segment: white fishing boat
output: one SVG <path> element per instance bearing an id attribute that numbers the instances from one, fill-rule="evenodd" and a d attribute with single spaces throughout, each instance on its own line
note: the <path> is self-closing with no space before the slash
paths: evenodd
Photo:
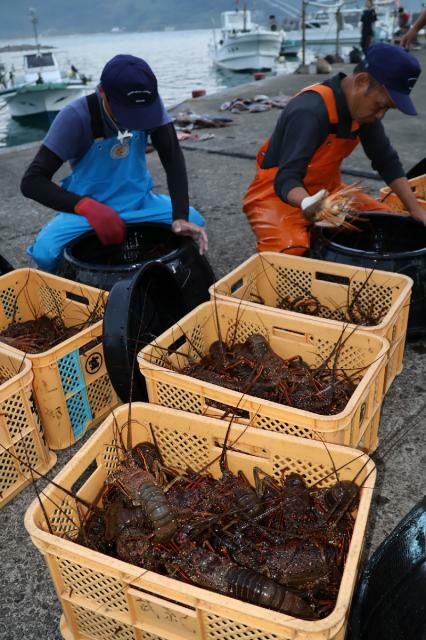
<path id="1" fill-rule="evenodd" d="M 280 50 L 283 37 L 283 31 L 275 31 L 258 25 L 251 20 L 251 12 L 247 9 L 241 10 L 227 11 L 221 14 L 221 27 L 219 39 L 214 30 L 214 38 L 210 48 L 211 55 L 215 64 L 222 68 L 235 71 L 245 71 L 270 70 L 275 66 Z"/>
<path id="2" fill-rule="evenodd" d="M 342 9 L 343 3 L 326 5 L 322 4 L 323 8 L 307 18 L 305 22 L 305 48 L 316 50 L 324 48 L 324 52 L 335 51 L 337 47 L 348 47 L 360 46 L 361 34 L 359 19 L 363 8 L 356 7 L 352 9 Z M 375 41 L 391 41 L 394 28 L 395 0 L 385 0 L 384 2 L 376 1 L 375 6 L 378 19 L 374 26 L 375 36 Z M 286 37 L 280 52 L 285 55 L 295 55 L 300 51 L 303 39 L 301 25 L 299 29 L 290 30 L 286 32 Z M 349 15 L 353 16 L 352 21 L 347 20 Z"/>
<path id="3" fill-rule="evenodd" d="M 0 91 L 0 99 L 3 98 L 7 102 L 11 116 L 16 119 L 20 119 L 43 115 L 53 117 L 61 109 L 74 99 L 85 94 L 87 87 L 81 80 L 72 80 L 62 77 L 54 52 L 41 50 L 36 52 L 23 53 L 23 63 L 24 69 L 23 78 L 14 85 Z"/>
<path id="4" fill-rule="evenodd" d="M 20 120 L 24 120 L 42 116 L 50 120 L 65 106 L 76 98 L 85 94 L 87 90 L 87 78 L 83 75 L 79 76 L 77 71 L 73 66 L 75 79 L 69 78 L 62 74 L 54 52 L 49 49 L 44 49 L 39 45 L 36 25 L 38 20 L 32 10 L 32 19 L 36 44 L 36 49 L 21 52 L 22 67 L 16 71 L 14 64 L 14 82 L 8 82 L 0 92 L 0 99 L 4 99 L 8 105 L 11 117 Z"/>

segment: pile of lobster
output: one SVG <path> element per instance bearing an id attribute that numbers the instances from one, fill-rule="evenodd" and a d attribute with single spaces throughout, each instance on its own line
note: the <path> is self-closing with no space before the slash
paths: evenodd
<path id="1" fill-rule="evenodd" d="M 319 367 L 310 367 L 299 355 L 285 360 L 273 351 L 264 337 L 259 334 L 252 334 L 242 343 L 236 342 L 230 345 L 220 340 L 213 342 L 207 355 L 183 368 L 180 372 L 198 379 L 246 394 L 300 409 L 324 415 L 333 415 L 342 411 L 348 402 L 360 379 L 358 374 L 349 376 L 345 370 L 337 368 L 338 356 L 343 341 L 338 342 L 329 357 Z"/>
<path id="2" fill-rule="evenodd" d="M 335 308 L 322 304 L 315 296 L 306 294 L 298 296 L 284 296 L 278 301 L 277 308 L 323 318 L 332 318 L 342 322 L 351 323 L 361 326 L 376 326 L 381 322 L 388 311 L 389 305 L 382 305 L 373 299 L 367 304 L 361 304 L 357 297 L 350 303 L 341 307 Z"/>
<path id="3" fill-rule="evenodd" d="M 43 315 L 36 319 L 23 322 L 13 322 L 5 329 L 0 334 L 0 342 L 30 354 L 40 353 L 46 351 L 75 334 L 81 329 L 78 327 L 66 327 L 61 319 L 57 317 L 51 318 L 45 315 Z"/>
<path id="4" fill-rule="evenodd" d="M 358 505 L 359 487 L 355 481 L 340 481 L 337 474 L 308 487 L 302 476 L 292 472 L 277 481 L 257 468 L 253 468 L 254 489 L 241 471 L 236 475 L 227 468 L 226 440 L 219 463 L 221 474 L 217 479 L 205 468 L 198 472 L 188 469 L 183 472 L 165 467 L 157 447 L 149 442 L 140 443 L 125 453 L 117 469 L 106 478 L 99 501 L 89 509 L 80 526 L 77 540 L 80 544 L 138 566 L 229 596 L 303 619 L 314 620 L 326 617 L 334 608 L 354 525 L 354 512 Z"/>

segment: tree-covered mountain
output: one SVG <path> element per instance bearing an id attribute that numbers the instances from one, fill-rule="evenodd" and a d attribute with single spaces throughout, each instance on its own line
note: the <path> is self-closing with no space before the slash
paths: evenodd
<path id="1" fill-rule="evenodd" d="M 221 11 L 234 9 L 236 0 L 0 0 L 0 39 L 31 36 L 32 32 L 29 13 L 29 6 L 36 10 L 39 20 L 39 29 L 41 34 L 106 32 L 114 28 L 121 28 L 130 31 L 142 31 L 161 30 L 168 27 L 179 29 L 204 28 L 211 28 L 213 19 L 219 27 L 219 15 Z M 260 20 L 264 19 L 273 12 L 280 18 L 285 18 L 284 12 L 273 8 L 274 0 L 247 0 L 248 8 L 256 7 L 256 18 Z M 401 0 L 401 4 L 410 11 L 417 13 L 420 9 L 420 0 Z M 302 0 L 283 0 L 300 9 Z M 364 0 L 358 0 L 359 7 L 364 4 Z M 239 0 L 240 7 L 244 5 L 244 0 Z"/>
<path id="2" fill-rule="evenodd" d="M 0 0 L 0 38 L 31 36 L 32 32 L 28 8 L 33 7 L 37 13 L 40 33 L 80 33 L 109 31 L 115 27 L 131 30 L 155 30 L 173 27 L 177 29 L 194 28 L 210 28 L 214 17 L 217 27 L 220 11 L 234 9 L 235 0 L 12 0 Z M 274 9 L 263 0 L 257 0 L 255 8 L 266 16 L 270 13 L 274 13 Z M 300 0 L 289 0 L 297 4 Z M 242 0 L 239 6 L 244 6 Z"/>

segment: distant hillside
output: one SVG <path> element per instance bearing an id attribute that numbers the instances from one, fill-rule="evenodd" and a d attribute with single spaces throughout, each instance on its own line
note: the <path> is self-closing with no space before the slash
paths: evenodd
<path id="1" fill-rule="evenodd" d="M 28 10 L 30 6 L 36 9 L 39 20 L 39 29 L 41 34 L 107 32 L 116 27 L 132 31 L 140 31 L 161 30 L 168 27 L 173 27 L 177 29 L 211 28 L 213 17 L 218 27 L 220 11 L 234 9 L 236 0 L 0 0 L 0 39 L 28 36 L 33 35 Z M 248 8 L 256 7 L 256 19 L 266 19 L 269 14 L 274 13 L 280 18 L 284 18 L 284 14 L 277 9 L 271 8 L 275 0 L 247 0 Z M 401 4 L 411 12 L 417 12 L 421 9 L 419 0 L 401 0 Z M 290 4 L 300 9 L 302 0 L 285 0 Z M 364 0 L 359 0 L 360 7 L 364 4 Z M 240 0 L 240 8 L 245 0 Z"/>
<path id="2" fill-rule="evenodd" d="M 108 31 L 115 27 L 131 30 L 160 30 L 166 27 L 174 27 L 179 29 L 192 28 L 210 28 L 214 17 L 218 26 L 220 11 L 233 9 L 236 3 L 232 0 L 88 0 L 12 0 L 0 0 L 0 38 L 30 36 L 32 33 L 28 9 L 30 5 L 36 9 L 41 33 L 76 33 Z M 275 11 L 264 0 L 257 0 L 256 8 L 266 16 Z M 298 0 L 290 0 L 291 3 L 299 4 Z M 242 0 L 240 6 L 244 5 Z"/>

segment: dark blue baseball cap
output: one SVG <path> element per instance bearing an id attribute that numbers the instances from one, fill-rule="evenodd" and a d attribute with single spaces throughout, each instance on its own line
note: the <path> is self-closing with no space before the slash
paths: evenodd
<path id="1" fill-rule="evenodd" d="M 382 43 L 377 43 L 368 48 L 363 65 L 366 71 L 378 82 L 385 87 L 391 97 L 399 110 L 408 115 L 417 115 L 417 112 L 411 99 L 410 94 L 421 72 L 421 67 L 417 59 L 411 54 L 403 48 L 393 45 Z"/>
<path id="2" fill-rule="evenodd" d="M 159 96 L 156 76 L 146 61 L 140 58 L 126 54 L 119 54 L 112 58 L 105 66 L 101 74 L 100 83 L 105 93 L 115 118 L 120 126 L 129 129 L 145 130 L 160 127 L 164 122 L 164 106 Z"/>

